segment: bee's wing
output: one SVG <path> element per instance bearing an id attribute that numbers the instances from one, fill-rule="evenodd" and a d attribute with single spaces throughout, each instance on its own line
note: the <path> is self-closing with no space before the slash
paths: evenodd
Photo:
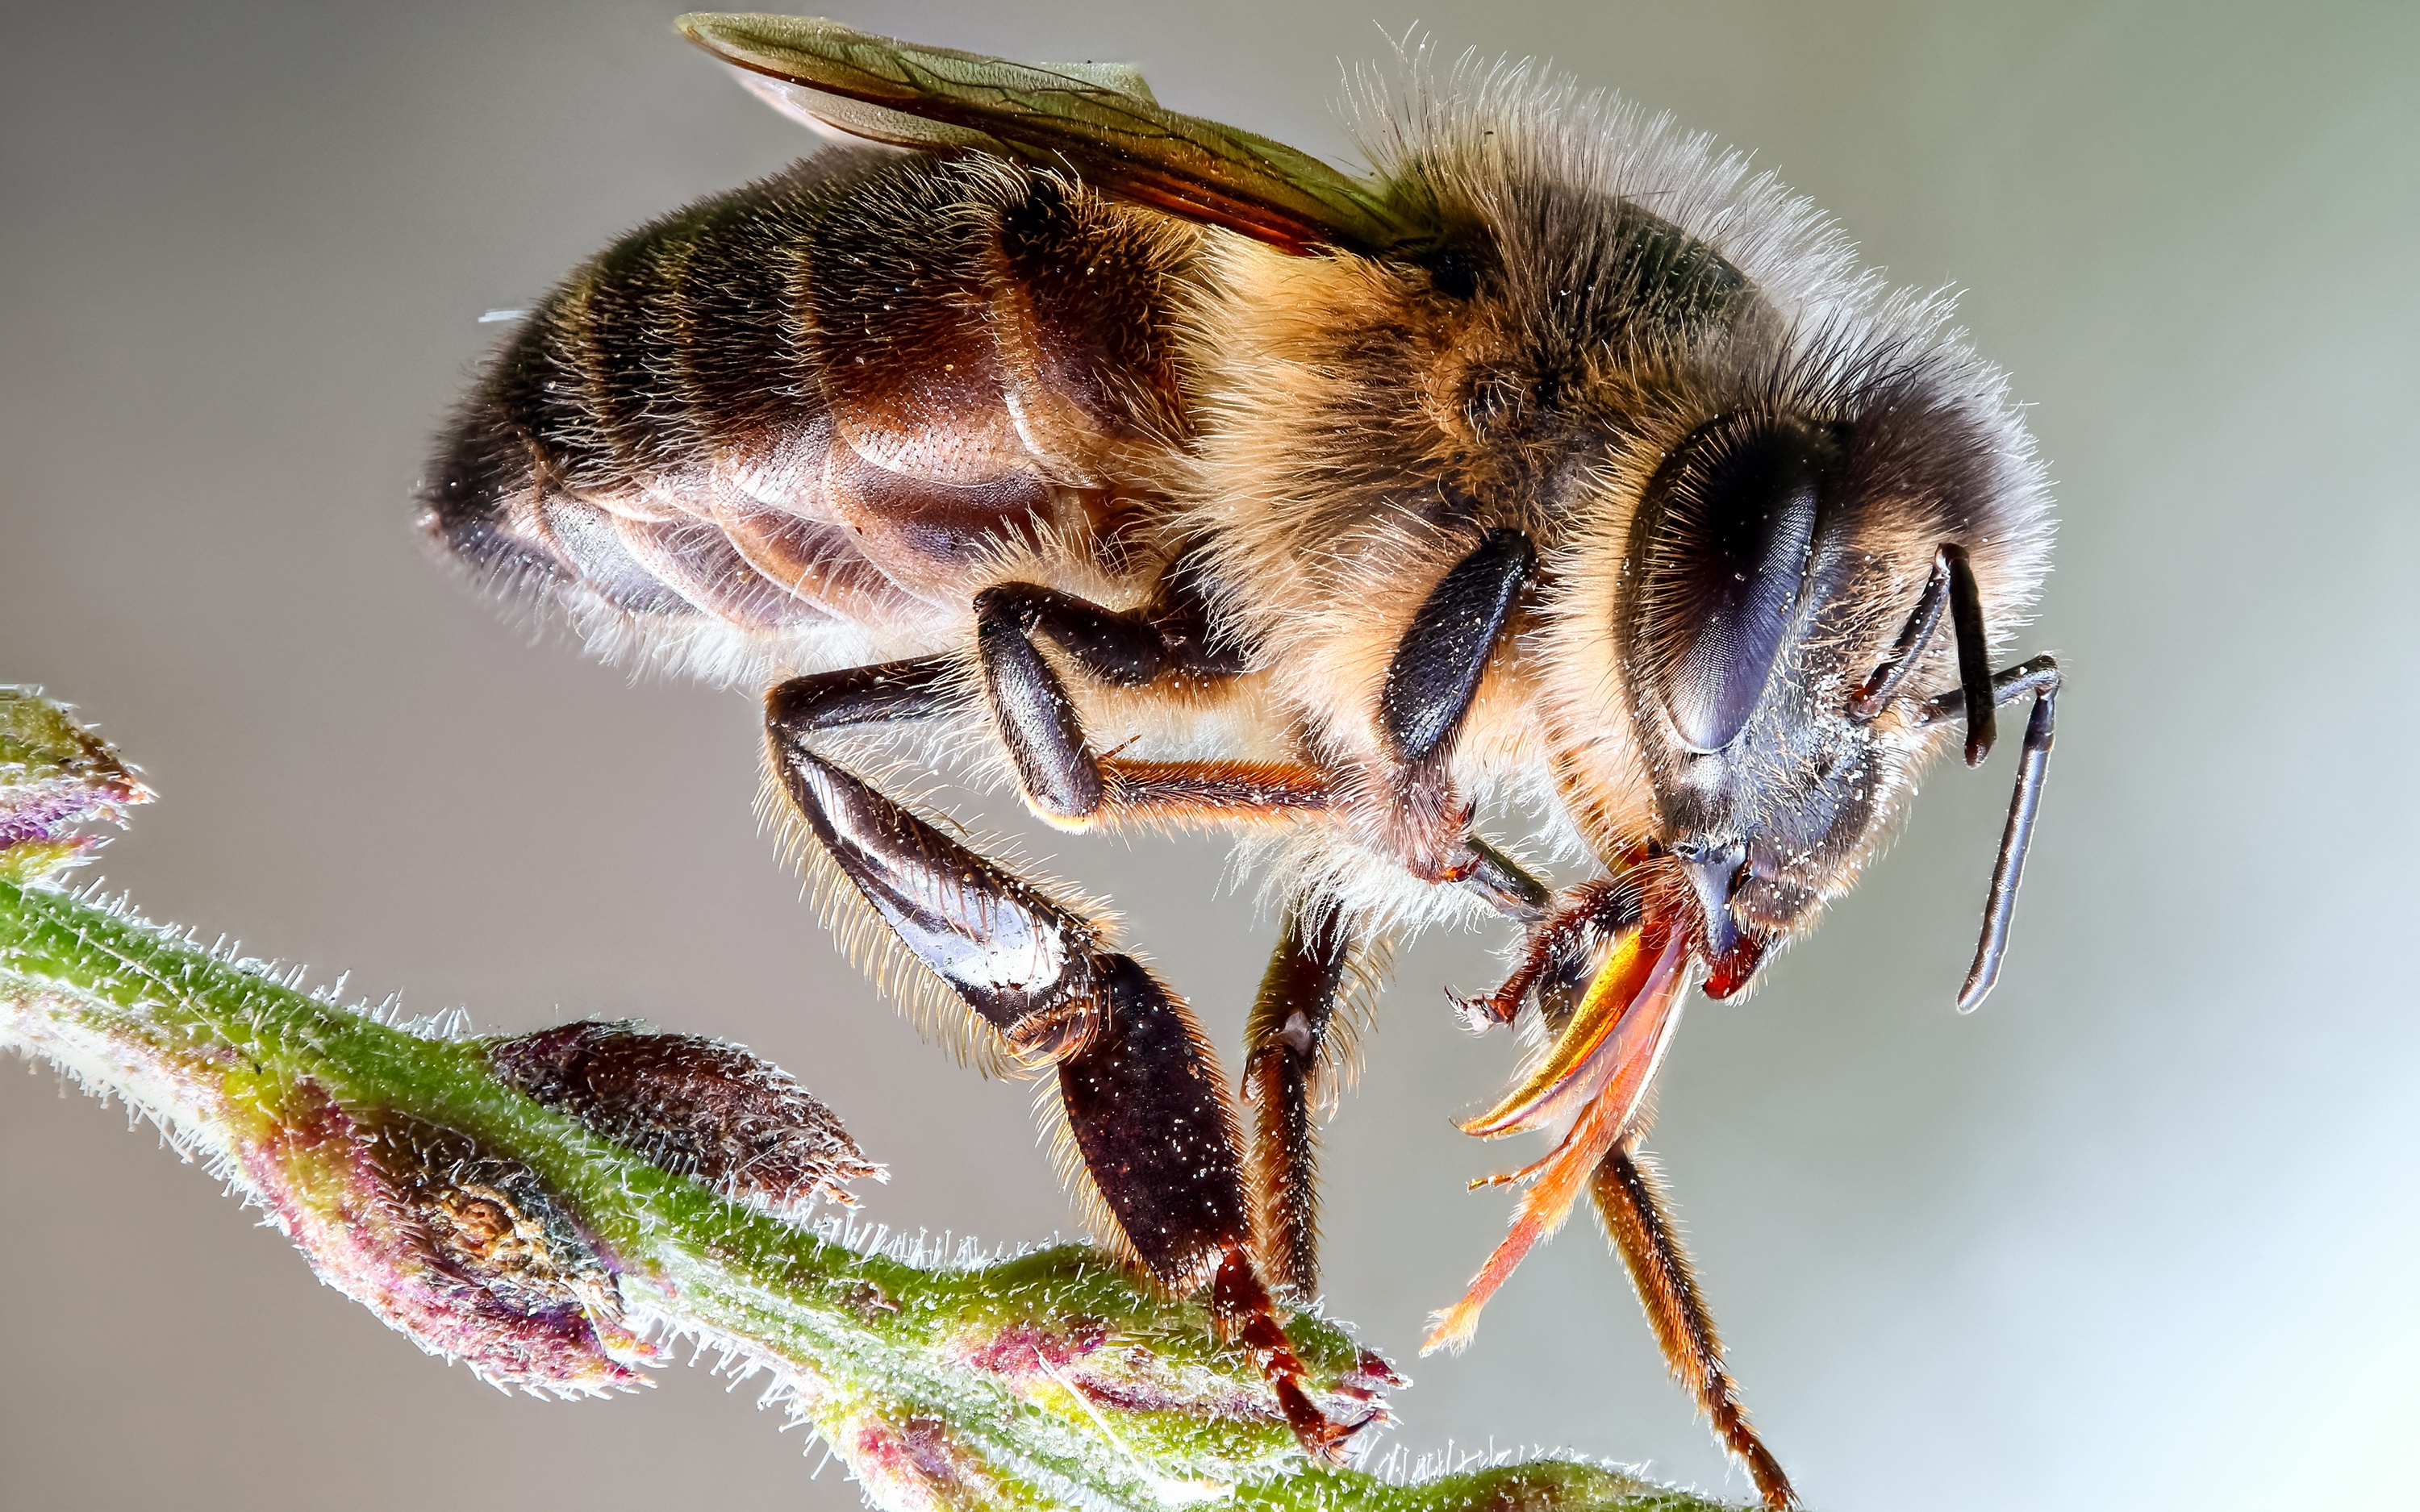
<path id="1" fill-rule="evenodd" d="M 682 33 L 717 57 L 766 81 L 751 85 L 783 111 L 847 134 L 925 150 L 990 152 L 1044 163 L 1063 163 L 1104 190 L 1298 253 L 1323 244 L 1371 253 L 1419 239 L 1421 228 L 1363 184 L 1314 158 L 1256 134 L 1166 110 L 1155 101 L 1130 69 L 1094 65 L 1030 65 L 894 41 L 818 19 L 700 13 L 679 18 Z"/>
<path id="2" fill-rule="evenodd" d="M 731 71 L 743 86 L 783 115 L 841 142 L 872 142 L 926 151 L 975 151 L 1008 154 L 1013 150 L 999 139 L 978 131 L 947 124 L 803 85 L 732 63 Z M 1034 64 L 1037 70 L 1067 76 L 1156 105 L 1156 99 L 1139 69 L 1129 64 L 1088 62 Z"/>

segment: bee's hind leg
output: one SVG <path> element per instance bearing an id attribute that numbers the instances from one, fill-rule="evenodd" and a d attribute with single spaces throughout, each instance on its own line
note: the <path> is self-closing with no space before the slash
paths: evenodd
<path id="1" fill-rule="evenodd" d="M 814 839 L 910 955 L 932 972 L 1012 1056 L 1054 1069 L 1075 1149 L 1117 1236 L 1158 1282 L 1180 1294 L 1206 1288 L 1220 1330 L 1250 1353 L 1305 1449 L 1332 1461 L 1362 1421 L 1334 1423 L 1309 1397 L 1270 1298 L 1249 1259 L 1250 1226 L 1234 1112 L 1209 1048 L 1185 1002 L 1132 957 L 1113 950 L 1095 921 L 959 841 L 814 749 L 816 736 L 844 726 L 936 717 L 960 707 L 966 692 L 945 657 L 792 679 L 768 695 L 768 737 L 777 778 Z"/>
<path id="2" fill-rule="evenodd" d="M 1615 1145 L 1601 1160 L 1590 1180 L 1591 1197 L 1611 1242 L 1624 1262 L 1674 1379 L 1694 1396 L 1723 1443 L 1743 1460 L 1767 1507 L 1780 1509 L 1798 1504 L 1786 1474 L 1749 1422 L 1724 1361 L 1720 1340 L 1671 1219 L 1654 1168 L 1637 1149 L 1635 1138 Z"/>

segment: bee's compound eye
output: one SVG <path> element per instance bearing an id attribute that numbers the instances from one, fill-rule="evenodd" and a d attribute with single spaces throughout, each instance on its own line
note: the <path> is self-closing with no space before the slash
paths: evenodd
<path id="1" fill-rule="evenodd" d="M 1703 427 L 1673 453 L 1652 484 L 1640 514 L 1642 569 L 1636 634 L 1658 694 L 1683 741 L 1697 751 L 1717 751 L 1736 739 L 1756 709 L 1782 648 L 1808 563 L 1817 523 L 1822 442 L 1810 429 L 1792 422 L 1728 416 Z"/>

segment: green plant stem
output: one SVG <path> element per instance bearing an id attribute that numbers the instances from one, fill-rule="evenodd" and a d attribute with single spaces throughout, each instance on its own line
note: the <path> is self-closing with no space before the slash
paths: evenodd
<path id="1" fill-rule="evenodd" d="M 449 1038 L 383 1022 L 254 963 L 230 961 L 123 911 L 12 875 L 0 865 L 0 1045 L 47 1057 L 97 1092 L 122 1097 L 263 1207 L 325 1277 L 423 1344 L 504 1383 L 572 1396 L 638 1384 L 671 1336 L 693 1336 L 773 1377 L 775 1393 L 852 1468 L 873 1503 L 895 1508 L 1164 1508 L 1217 1500 L 1240 1507 L 1426 1512 L 1463 1507 L 1712 1509 L 1715 1504 L 1585 1460 L 1532 1460 L 1412 1480 L 1308 1463 L 1251 1361 L 1218 1339 L 1201 1304 L 1158 1294 L 1084 1245 L 942 1263 L 868 1244 L 832 1218 L 810 1227 L 617 1141 L 616 1126 L 543 1104 L 499 1071 L 504 1048 L 538 1041 Z M 59 783 L 90 790 L 84 816 L 146 795 L 111 756 L 101 777 L 70 771 L 88 751 L 25 755 L 0 781 L 0 850 L 44 871 L 61 826 L 24 822 L 31 792 L 67 823 L 77 817 Z M 1297 1314 L 1287 1328 L 1313 1396 L 1332 1411 L 1370 1412 L 1393 1378 L 1333 1323 Z M 690 1047 L 741 1100 L 781 1074 L 732 1046 L 621 1030 L 624 1041 Z M 630 1104 L 661 1115 L 661 1083 Z"/>

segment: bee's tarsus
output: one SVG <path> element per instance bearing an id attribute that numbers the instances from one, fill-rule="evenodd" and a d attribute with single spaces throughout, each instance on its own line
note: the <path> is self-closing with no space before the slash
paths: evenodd
<path id="1" fill-rule="evenodd" d="M 1448 988 L 1446 994 L 1449 1004 L 1463 1029 L 1476 1037 L 1512 1022 L 1509 1017 L 1499 1016 L 1493 995 L 1468 996 Z"/>
<path id="2" fill-rule="evenodd" d="M 1274 1301 L 1243 1248 L 1230 1248 L 1219 1258 L 1210 1280 L 1209 1305 L 1213 1322 L 1222 1335 L 1248 1353 L 1273 1388 L 1286 1420 L 1305 1452 L 1322 1464 L 1341 1464 L 1346 1444 L 1357 1432 L 1381 1418 L 1384 1408 L 1374 1408 L 1350 1422 L 1328 1419 L 1301 1387 L 1302 1366 L 1278 1319 Z"/>
<path id="3" fill-rule="evenodd" d="M 1512 970 L 1495 992 L 1475 998 L 1448 994 L 1466 1025 L 1480 1033 L 1491 1026 L 1512 1023 L 1525 1003 L 1534 999 L 1549 1026 L 1559 1031 L 1595 969 L 1600 947 L 1638 924 L 1641 916 L 1637 889 L 1627 876 L 1594 879 L 1573 888 L 1542 910 L 1518 949 Z"/>
<path id="4" fill-rule="evenodd" d="M 1552 889 L 1512 857 L 1480 836 L 1471 835 L 1465 838 L 1466 864 L 1457 881 L 1481 894 L 1506 918 L 1528 929 L 1544 922 L 1553 903 Z"/>
<path id="5" fill-rule="evenodd" d="M 1777 1509 L 1796 1505 L 1796 1498 L 1782 1469 L 1750 1424 L 1725 1363 L 1723 1348 L 1671 1217 L 1654 1168 L 1633 1139 L 1607 1151 L 1593 1172 L 1590 1191 L 1602 1223 L 1628 1271 L 1673 1376 L 1693 1395 L 1724 1443 L 1745 1461 L 1766 1506 Z"/>

